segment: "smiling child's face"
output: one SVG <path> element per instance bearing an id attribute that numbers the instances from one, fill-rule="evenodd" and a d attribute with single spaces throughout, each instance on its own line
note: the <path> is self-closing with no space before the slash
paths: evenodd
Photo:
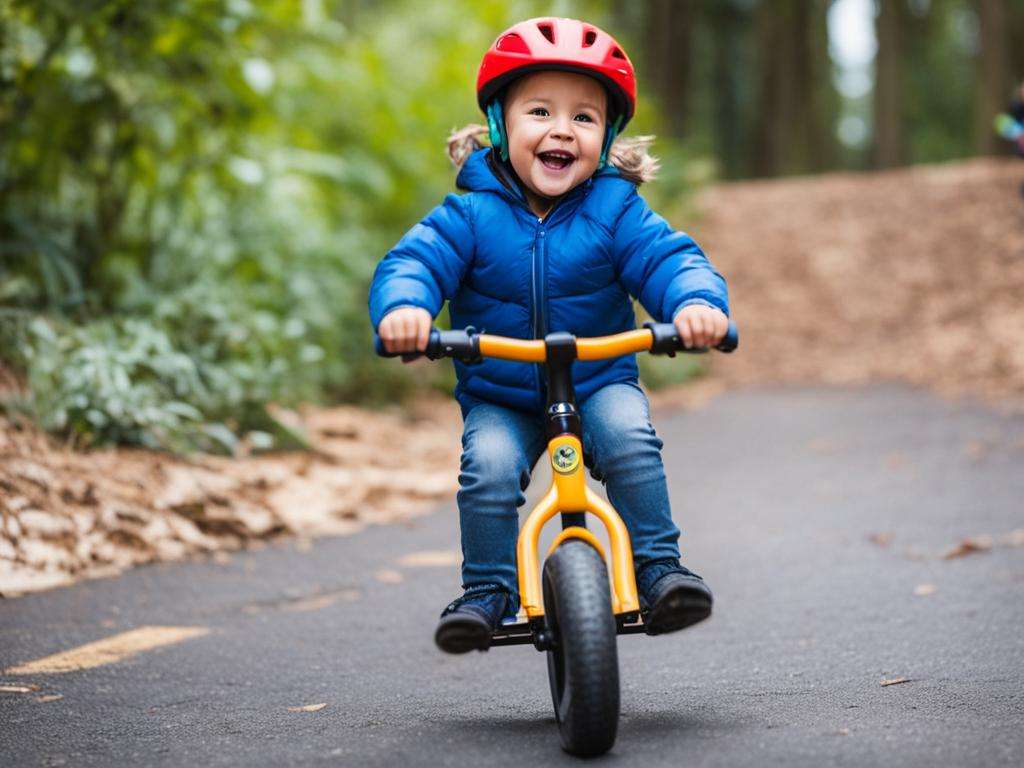
<path id="1" fill-rule="evenodd" d="M 587 179 L 596 171 L 600 156 L 606 124 L 607 96 L 604 89 L 596 80 L 582 74 L 554 71 L 530 74 L 513 83 L 505 100 L 504 109 L 511 164 L 526 188 L 531 208 L 539 215 L 544 215 L 551 206 L 551 199 L 559 197 Z"/>

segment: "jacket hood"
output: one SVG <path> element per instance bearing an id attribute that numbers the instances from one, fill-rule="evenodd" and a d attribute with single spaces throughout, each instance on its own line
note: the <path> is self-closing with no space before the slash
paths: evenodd
<path id="1" fill-rule="evenodd" d="M 456 185 L 459 189 L 470 192 L 480 192 L 489 191 L 522 202 L 526 200 L 510 173 L 504 173 L 498 162 L 490 158 L 491 148 L 482 148 L 471 153 L 462 166 L 456 178 Z M 505 179 L 500 178 L 498 174 L 505 175 Z"/>

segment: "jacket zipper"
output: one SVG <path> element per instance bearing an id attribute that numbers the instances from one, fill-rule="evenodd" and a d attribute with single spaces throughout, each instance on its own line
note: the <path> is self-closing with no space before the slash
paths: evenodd
<path id="1" fill-rule="evenodd" d="M 538 225 L 535 236 L 531 257 L 531 298 L 533 303 L 532 324 L 532 335 L 534 339 L 543 338 L 544 330 L 543 310 L 544 292 L 542 283 L 544 279 L 543 236 L 544 232 L 542 220 L 538 219 Z M 534 372 L 536 389 L 543 395 L 544 385 L 540 364 L 534 364 Z"/>
<path id="2" fill-rule="evenodd" d="M 534 338 L 544 338 L 547 332 L 546 291 L 547 268 L 545 230 L 543 224 L 540 224 L 535 241 L 534 254 L 534 281 L 535 301 Z"/>

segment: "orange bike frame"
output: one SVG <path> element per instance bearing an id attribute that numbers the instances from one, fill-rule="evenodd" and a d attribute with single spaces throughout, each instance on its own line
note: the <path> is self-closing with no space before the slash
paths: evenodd
<path id="1" fill-rule="evenodd" d="M 589 513 L 597 517 L 607 530 L 610 546 L 611 595 L 613 611 L 617 615 L 637 613 L 639 608 L 633 565 L 633 556 L 628 532 L 621 518 L 612 506 L 586 485 L 582 447 L 578 436 L 569 432 L 551 437 L 547 447 L 553 475 L 552 484 L 544 497 L 528 516 L 520 530 L 517 546 L 519 592 L 522 608 L 530 620 L 544 616 L 538 550 L 540 533 L 546 523 L 558 513 Z M 647 350 L 651 347 L 652 335 L 650 330 L 637 330 L 606 337 L 575 340 L 575 358 L 581 360 L 595 360 Z M 526 362 L 542 363 L 547 360 L 546 341 L 512 339 L 484 334 L 480 336 L 479 349 L 483 356 Z M 557 536 L 548 554 L 569 538 L 577 538 L 591 544 L 607 563 L 608 557 L 598 539 L 585 527 L 570 525 Z"/>

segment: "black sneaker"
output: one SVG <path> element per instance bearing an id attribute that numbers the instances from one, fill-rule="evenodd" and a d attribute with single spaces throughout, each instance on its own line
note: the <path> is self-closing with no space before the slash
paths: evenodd
<path id="1" fill-rule="evenodd" d="M 711 591 L 701 577 L 679 564 L 678 560 L 662 560 L 645 564 L 637 579 L 642 613 L 647 634 L 654 635 L 677 631 L 706 619 L 711 615 L 713 599 Z"/>
<path id="2" fill-rule="evenodd" d="M 502 587 L 490 587 L 482 589 L 472 589 L 448 605 L 443 612 L 435 633 L 435 642 L 440 649 L 448 653 L 459 654 L 473 650 L 486 651 L 490 646 L 493 632 L 502 620 L 509 603 L 509 595 Z"/>

